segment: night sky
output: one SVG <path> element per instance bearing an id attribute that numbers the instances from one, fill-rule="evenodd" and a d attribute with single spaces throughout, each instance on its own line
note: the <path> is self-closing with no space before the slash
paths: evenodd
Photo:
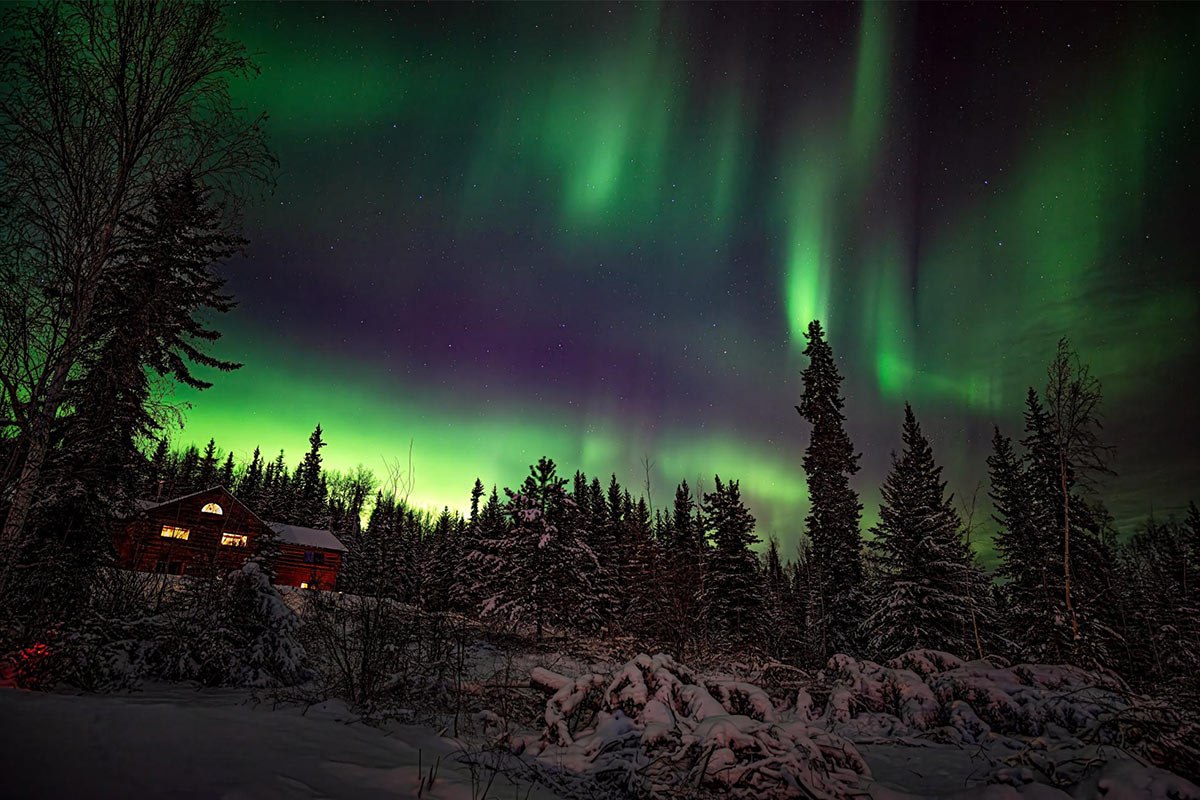
<path id="1" fill-rule="evenodd" d="M 234 91 L 250 109 L 270 113 L 269 134 L 281 164 L 278 186 L 246 216 L 249 253 L 224 268 L 241 306 L 217 323 L 226 334 L 214 353 L 246 363 L 207 392 L 178 395 L 193 404 L 178 442 L 215 440 L 240 455 L 283 448 L 295 463 L 317 421 L 327 432 L 326 464 L 339 468 L 413 457 L 417 505 L 463 507 L 473 480 L 516 486 L 538 455 L 640 488 L 648 455 L 655 504 L 666 503 L 678 479 L 739 478 L 762 535 L 776 533 L 789 547 L 801 532 L 807 497 L 800 463 L 808 432 L 796 412 L 806 322 L 820 317 L 841 363 L 852 440 L 864 455 L 857 481 L 871 522 L 907 400 L 912 402 L 954 491 L 969 496 L 983 477 L 993 423 L 1018 437 L 1025 388 L 1039 386 L 1059 336 L 1068 334 L 1105 384 L 1108 438 L 1118 447 L 1117 472 L 1101 491 L 1122 525 L 1153 510 L 1162 516 L 1200 495 L 1196 394 L 1200 384 L 1200 239 L 1196 234 L 1200 5 L 601 5 L 251 5 L 232 6 L 230 32 L 258 54 L 262 75 Z"/>

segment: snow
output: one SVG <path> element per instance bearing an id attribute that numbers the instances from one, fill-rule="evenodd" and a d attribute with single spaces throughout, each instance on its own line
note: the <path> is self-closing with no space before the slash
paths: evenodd
<path id="1" fill-rule="evenodd" d="M 559 688 L 546 702 L 543 733 L 522 740 L 524 750 L 548 769 L 556 765 L 624 791 L 662 793 L 679 786 L 694 786 L 736 797 L 840 797 L 856 789 L 869 770 L 851 742 L 799 718 L 781 719 L 767 694 L 757 686 L 725 676 L 701 677 L 669 656 L 640 654 L 608 675 L 588 672 Z M 540 676 L 539 685 L 560 684 Z"/>
<path id="2" fill-rule="evenodd" d="M 345 545 L 328 530 L 321 530 L 275 522 L 268 522 L 267 524 L 280 538 L 281 542 L 307 547 L 312 547 L 335 551 L 347 551 Z"/>
<path id="3" fill-rule="evenodd" d="M 1129 696 L 1116 678 L 1071 667 L 1028 665 L 1000 668 L 986 662 L 967 662 L 937 651 L 914 651 L 884 665 L 837 655 L 815 682 L 828 688 L 823 710 L 807 688 L 774 697 L 752 681 L 725 674 L 702 675 L 666 655 L 642 654 L 605 672 L 592 665 L 574 677 L 535 667 L 530 685 L 552 694 L 546 701 L 541 732 L 515 736 L 516 747 L 547 769 L 566 770 L 617 791 L 666 797 L 682 785 L 735 798 L 835 798 L 867 795 L 883 800 L 920 797 L 985 798 L 1149 797 L 1200 800 L 1200 788 L 1175 775 L 1140 762 L 1135 752 L 1118 748 L 1108 727 L 1114 713 L 1127 713 Z"/>
<path id="4" fill-rule="evenodd" d="M 253 704 L 242 690 L 198 691 L 163 685 L 135 695 L 89 695 L 41 694 L 12 689 L 0 690 L 0 772 L 4 777 L 3 797 L 14 799 L 54 797 L 125 798 L 129 797 L 246 798 L 373 798 L 418 797 L 434 800 L 477 800 L 492 774 L 486 767 L 474 769 L 461 762 L 465 746 L 423 727 L 394 725 L 382 730 L 362 724 L 337 700 L 310 707 L 272 709 L 271 704 Z M 495 776 L 488 797 L 554 798 L 545 788 L 513 783 L 502 774 Z M 433 772 L 432 787 L 421 785 Z"/>
<path id="5" fill-rule="evenodd" d="M 1116 741 L 1109 723 L 1116 712 L 1137 728 L 1131 697 L 1116 678 L 1069 667 L 968 662 L 936 651 L 915 651 L 883 664 L 836 655 L 818 675 L 784 687 L 745 665 L 723 666 L 728 672 L 692 668 L 663 653 L 610 662 L 612 646 L 576 641 L 573 656 L 543 645 L 512 648 L 483 641 L 469 647 L 465 659 L 467 717 L 483 725 L 466 725 L 459 739 L 445 738 L 430 728 L 396 723 L 366 724 L 337 699 L 305 707 L 253 701 L 247 689 L 197 690 L 156 683 L 140 694 L 72 695 L 0 690 L 0 769 L 9 777 L 4 796 L 370 797 L 479 798 L 488 780 L 494 797 L 577 797 L 875 798 L 881 800 L 924 798 L 1148 798 L 1200 800 L 1200 788 L 1141 759 L 1132 741 Z"/>

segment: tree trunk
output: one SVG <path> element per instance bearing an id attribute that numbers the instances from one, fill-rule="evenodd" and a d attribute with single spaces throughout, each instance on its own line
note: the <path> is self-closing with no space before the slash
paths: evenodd
<path id="1" fill-rule="evenodd" d="M 1065 603 L 1070 618 L 1072 630 L 1072 653 L 1074 654 L 1079 638 L 1077 619 L 1072 601 L 1071 586 L 1070 551 L 1069 500 L 1069 493 L 1067 484 L 1066 462 L 1060 457 L 1060 479 L 1064 502 L 1064 530 L 1063 553 Z"/>
<path id="2" fill-rule="evenodd" d="M 54 365 L 53 370 L 40 411 L 33 422 L 25 459 L 14 497 L 0 534 L 0 596 L 4 594 L 9 569 L 19 556 L 21 537 L 50 443 L 50 429 L 58 413 L 71 369 L 78 355 L 106 261 L 123 199 L 128 188 L 129 166 L 123 162 L 119 167 L 114 196 L 109 205 L 96 250 L 82 273 L 82 280 L 77 285 L 76 304 L 72 311 L 63 346 Z"/>

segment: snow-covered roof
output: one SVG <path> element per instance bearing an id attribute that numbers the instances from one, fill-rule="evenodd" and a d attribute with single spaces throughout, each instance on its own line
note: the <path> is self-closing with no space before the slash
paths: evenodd
<path id="1" fill-rule="evenodd" d="M 282 542 L 308 547 L 315 547 L 328 550 L 343 551 L 347 549 L 330 531 L 268 521 L 267 525 L 278 534 Z"/>
<path id="2" fill-rule="evenodd" d="M 135 502 L 139 511 L 148 511 L 158 507 L 184 500 L 219 489 L 231 498 L 234 496 L 224 486 L 216 485 L 192 492 L 188 494 L 175 497 L 159 502 L 147 500 L 139 500 Z"/>

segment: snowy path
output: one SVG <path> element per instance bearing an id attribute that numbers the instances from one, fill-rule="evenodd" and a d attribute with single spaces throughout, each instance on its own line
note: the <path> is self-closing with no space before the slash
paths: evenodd
<path id="1" fill-rule="evenodd" d="M 115 696 L 42 694 L 0 689 L 0 770 L 5 798 L 87 797 L 92 798 L 162 797 L 191 798 L 416 798 L 420 780 L 419 761 L 426 771 L 441 756 L 434 786 L 421 796 L 435 800 L 476 800 L 484 789 L 454 757 L 457 745 L 420 726 L 395 727 L 385 731 L 342 721 L 349 716 L 342 707 L 313 707 L 303 717 L 298 709 L 271 710 L 246 704 L 243 692 L 201 692 L 172 688 L 135 695 Z M 518 787 L 497 776 L 487 798 L 526 797 L 527 786 Z M 529 799 L 555 797 L 535 787 Z M 489 771 L 480 780 L 486 785 Z"/>

